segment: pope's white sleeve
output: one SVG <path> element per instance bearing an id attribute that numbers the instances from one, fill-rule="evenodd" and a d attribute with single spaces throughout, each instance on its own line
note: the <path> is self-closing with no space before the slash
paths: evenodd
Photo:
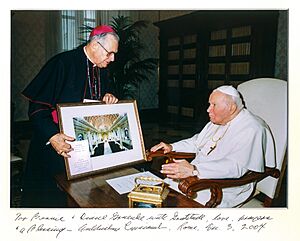
<path id="1" fill-rule="evenodd" d="M 264 170 L 264 139 L 264 134 L 261 130 L 257 130 L 250 128 L 240 133 L 241 138 L 236 138 L 236 141 L 232 139 L 230 150 L 226 153 L 224 157 L 218 159 L 212 160 L 207 160 L 201 159 L 201 156 L 197 156 L 193 162 L 196 166 L 200 174 L 200 178 L 238 178 L 245 174 L 249 170 L 260 172 Z"/>
<path id="2" fill-rule="evenodd" d="M 181 152 L 192 152 L 197 153 L 198 151 L 199 146 L 197 144 L 203 137 L 210 125 L 210 121 L 202 130 L 200 133 L 196 134 L 190 138 L 185 139 L 171 144 L 173 148 L 172 150 L 174 151 Z"/>
<path id="3" fill-rule="evenodd" d="M 200 134 L 195 134 L 193 137 L 176 142 L 171 144 L 173 148 L 172 150 L 174 151 L 181 152 L 197 152 L 197 148 L 196 141 L 198 139 L 198 135 Z"/>
<path id="4" fill-rule="evenodd" d="M 247 170 L 243 171 L 245 172 L 240 172 L 243 170 L 240 170 L 239 166 L 236 164 L 234 160 L 227 158 L 223 158 L 221 159 L 205 162 L 193 162 L 199 172 L 199 178 L 207 179 L 216 178 L 238 178 L 242 176 Z"/>

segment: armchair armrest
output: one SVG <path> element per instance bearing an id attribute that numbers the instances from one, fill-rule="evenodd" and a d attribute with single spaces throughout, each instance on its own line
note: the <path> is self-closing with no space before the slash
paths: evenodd
<path id="1" fill-rule="evenodd" d="M 174 151 L 167 153 L 163 153 L 162 149 L 155 152 L 151 152 L 147 150 L 146 152 L 147 160 L 150 161 L 151 161 L 153 157 L 166 157 L 167 161 L 172 162 L 173 159 L 182 159 L 180 158 L 189 159 L 194 159 L 195 157 L 195 153 L 179 152 L 174 152 Z"/>
<path id="2" fill-rule="evenodd" d="M 275 168 L 265 167 L 265 172 L 260 173 L 251 171 L 248 172 L 243 176 L 239 178 L 227 179 L 200 179 L 197 177 L 189 177 L 181 180 L 178 186 L 179 190 L 185 194 L 190 198 L 194 197 L 196 194 L 196 192 L 207 189 L 210 189 L 211 194 L 211 198 L 205 205 L 205 207 L 215 207 L 221 203 L 223 194 L 222 189 L 224 188 L 241 186 L 250 183 L 259 181 L 269 176 L 276 178 L 280 177 L 280 171 Z"/>
<path id="3" fill-rule="evenodd" d="M 205 207 L 215 207 L 221 203 L 223 195 L 222 189 L 224 188 L 241 186 L 250 183 L 254 182 L 258 182 L 263 179 L 269 176 L 276 178 L 280 177 L 280 171 L 275 168 L 265 167 L 265 171 L 261 173 L 257 172 L 249 171 L 243 176 L 239 178 L 225 179 L 200 179 L 197 177 L 189 177 L 181 180 L 178 185 L 179 190 L 189 197 L 189 198 L 193 198 L 196 194 L 196 192 L 207 189 L 210 189 L 211 194 L 211 198 L 205 205 Z M 190 159 L 195 159 L 195 153 L 177 152 L 172 152 L 164 154 L 162 150 L 157 150 L 159 151 L 153 152 L 146 151 L 147 160 L 151 161 L 153 157 L 166 157 L 166 163 L 171 162 L 175 159 L 179 158 Z"/>

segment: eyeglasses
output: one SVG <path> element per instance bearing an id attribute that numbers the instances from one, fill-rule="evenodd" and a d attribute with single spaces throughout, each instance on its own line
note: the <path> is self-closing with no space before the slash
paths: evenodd
<path id="1" fill-rule="evenodd" d="M 111 51 L 111 52 L 106 49 L 101 43 L 97 41 L 98 44 L 105 50 L 107 54 L 106 53 L 107 58 L 109 58 L 114 54 L 115 56 L 116 52 Z"/>

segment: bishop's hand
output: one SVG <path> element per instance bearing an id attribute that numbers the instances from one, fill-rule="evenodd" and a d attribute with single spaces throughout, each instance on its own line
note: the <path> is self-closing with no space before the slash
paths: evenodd
<path id="1" fill-rule="evenodd" d="M 68 136 L 62 133 L 57 133 L 49 139 L 49 141 L 52 146 L 58 154 L 66 158 L 71 157 L 68 153 L 73 150 L 73 149 L 70 144 L 69 144 L 65 141 L 74 141 L 75 139 L 75 138 Z"/>
<path id="2" fill-rule="evenodd" d="M 113 95 L 109 93 L 106 93 L 103 98 L 102 101 L 103 101 L 107 104 L 114 104 L 118 102 L 118 99 Z"/>

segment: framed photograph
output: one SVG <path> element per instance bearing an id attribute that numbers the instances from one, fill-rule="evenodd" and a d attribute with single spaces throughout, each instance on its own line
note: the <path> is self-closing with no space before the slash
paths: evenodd
<path id="1" fill-rule="evenodd" d="M 137 107 L 136 101 L 121 101 L 116 104 L 103 104 L 98 102 L 82 103 L 70 103 L 57 105 L 60 129 L 62 133 L 75 138 L 75 141 L 69 142 L 72 146 L 74 150 L 68 154 L 72 157 L 64 159 L 68 180 L 122 166 L 135 164 L 146 160 L 146 156 Z"/>

